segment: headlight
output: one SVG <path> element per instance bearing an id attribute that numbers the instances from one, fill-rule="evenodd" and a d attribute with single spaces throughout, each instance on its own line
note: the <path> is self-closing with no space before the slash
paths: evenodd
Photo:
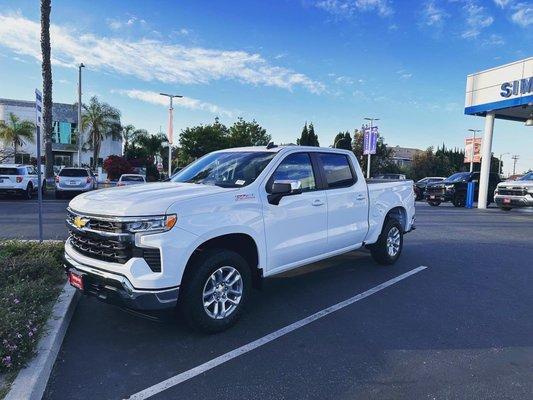
<path id="1" fill-rule="evenodd" d="M 145 218 L 141 217 L 137 220 L 125 223 L 125 230 L 126 230 L 132 233 L 145 232 L 153 232 L 151 233 L 168 231 L 174 226 L 177 221 L 177 216 L 174 214 L 170 215 L 154 217 L 147 217 Z"/>
<path id="2" fill-rule="evenodd" d="M 445 188 L 448 190 L 454 189 L 454 185 L 445 185 Z"/>

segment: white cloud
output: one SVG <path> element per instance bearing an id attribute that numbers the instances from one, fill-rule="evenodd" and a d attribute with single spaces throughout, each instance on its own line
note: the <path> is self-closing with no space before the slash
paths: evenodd
<path id="1" fill-rule="evenodd" d="M 449 15 L 441 8 L 437 6 L 434 0 L 429 0 L 424 6 L 422 13 L 422 25 L 430 27 L 442 28 L 444 24 L 445 20 Z"/>
<path id="2" fill-rule="evenodd" d="M 533 3 L 520 3 L 513 7 L 514 12 L 511 16 L 511 20 L 518 25 L 525 28 L 533 23 Z"/>
<path id="3" fill-rule="evenodd" d="M 194 110 L 202 110 L 218 115 L 225 115 L 229 117 L 233 117 L 234 113 L 218 106 L 207 102 L 203 102 L 197 99 L 186 97 L 181 98 L 175 98 L 173 101 L 174 106 L 176 106 Z M 167 97 L 163 97 L 157 92 L 133 89 L 128 90 L 115 90 L 111 92 L 122 94 L 131 98 L 158 105 L 168 107 L 169 101 Z"/>
<path id="4" fill-rule="evenodd" d="M 123 21 L 116 19 L 107 19 L 107 23 L 109 27 L 113 30 L 118 30 L 122 29 L 126 27 L 131 27 L 137 24 L 142 26 L 146 25 L 146 21 L 144 19 L 140 19 L 134 16 L 130 16 L 127 20 Z"/>
<path id="5" fill-rule="evenodd" d="M 491 34 L 488 38 L 483 40 L 482 44 L 485 46 L 497 46 L 504 45 L 505 41 L 501 35 L 495 34 Z"/>
<path id="6" fill-rule="evenodd" d="M 395 72 L 401 77 L 399 78 L 403 80 L 407 80 L 411 78 L 412 78 L 413 74 L 408 72 L 408 71 L 402 69 Z"/>
<path id="7" fill-rule="evenodd" d="M 510 2 L 510 0 L 493 0 L 496 5 L 502 8 L 505 8 Z"/>
<path id="8" fill-rule="evenodd" d="M 375 11 L 382 17 L 393 15 L 394 11 L 390 5 L 388 0 L 320 0 L 315 3 L 316 7 L 324 10 L 338 17 L 348 18 L 361 11 Z"/>
<path id="9" fill-rule="evenodd" d="M 489 26 L 494 22 L 494 18 L 486 13 L 484 7 L 478 5 L 471 1 L 470 1 L 463 7 L 466 14 L 466 28 L 463 32 L 461 36 L 466 39 L 472 39 L 477 37 L 481 32 L 485 28 Z"/>
<path id="10" fill-rule="evenodd" d="M 90 33 L 80 33 L 52 23 L 51 30 L 52 64 L 67 67 L 75 67 L 76 63 L 83 61 L 88 68 L 114 73 L 133 76 L 146 81 L 156 80 L 166 83 L 197 84 L 206 84 L 215 80 L 235 80 L 246 84 L 270 86 L 291 90 L 300 87 L 314 93 L 322 93 L 326 87 L 321 83 L 287 68 L 272 65 L 260 55 L 237 50 L 220 50 L 171 44 L 156 40 L 143 39 L 132 41 L 114 37 L 100 37 Z M 0 14 L 0 44 L 20 55 L 30 56 L 40 60 L 40 26 L 38 22 L 30 20 L 19 14 Z"/>

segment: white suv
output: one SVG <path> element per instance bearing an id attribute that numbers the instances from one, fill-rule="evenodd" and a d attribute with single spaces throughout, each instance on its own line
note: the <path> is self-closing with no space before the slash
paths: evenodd
<path id="1" fill-rule="evenodd" d="M 35 167 L 30 165 L 16 164 L 0 164 L 0 194 L 16 194 L 25 199 L 31 199 L 38 189 L 38 182 L 37 171 Z M 42 182 L 42 190 L 44 194 L 46 183 L 44 174 L 41 176 Z"/>

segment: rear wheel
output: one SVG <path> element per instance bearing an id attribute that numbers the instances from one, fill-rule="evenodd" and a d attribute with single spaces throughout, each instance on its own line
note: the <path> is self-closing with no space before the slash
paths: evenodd
<path id="1" fill-rule="evenodd" d="M 500 209 L 504 211 L 509 211 L 513 208 L 509 207 L 500 206 Z"/>
<path id="2" fill-rule="evenodd" d="M 23 193 L 23 198 L 26 200 L 31 200 L 33 195 L 33 190 L 34 192 L 33 185 L 30 183 L 29 183 L 26 189 Z"/>
<path id="3" fill-rule="evenodd" d="M 442 203 L 439 201 L 428 201 L 428 204 L 431 206 L 435 207 L 440 205 Z"/>
<path id="4" fill-rule="evenodd" d="M 465 196 L 458 194 L 459 195 L 455 195 L 452 202 L 455 207 L 465 207 L 466 203 L 466 201 Z"/>
<path id="5" fill-rule="evenodd" d="M 248 298 L 251 285 L 251 273 L 250 268 L 244 258 L 232 251 L 221 249 L 213 249 L 201 254 L 194 260 L 189 273 L 185 276 L 180 297 L 180 308 L 187 322 L 194 328 L 204 332 L 211 333 L 219 332 L 227 329 L 236 323 Z"/>
<path id="6" fill-rule="evenodd" d="M 403 229 L 400 223 L 394 219 L 387 219 L 377 242 L 370 247 L 371 255 L 376 262 L 383 265 L 390 265 L 395 263 L 400 256 L 403 246 Z"/>

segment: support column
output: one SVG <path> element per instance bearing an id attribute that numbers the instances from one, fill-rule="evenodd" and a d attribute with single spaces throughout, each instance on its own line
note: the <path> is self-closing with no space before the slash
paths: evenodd
<path id="1" fill-rule="evenodd" d="M 478 206 L 479 209 L 486 209 L 487 205 L 489 181 L 492 152 L 492 143 L 494 124 L 495 116 L 494 111 L 486 114 L 485 120 L 484 133 L 482 145 L 482 153 L 480 177 L 479 185 Z"/>

